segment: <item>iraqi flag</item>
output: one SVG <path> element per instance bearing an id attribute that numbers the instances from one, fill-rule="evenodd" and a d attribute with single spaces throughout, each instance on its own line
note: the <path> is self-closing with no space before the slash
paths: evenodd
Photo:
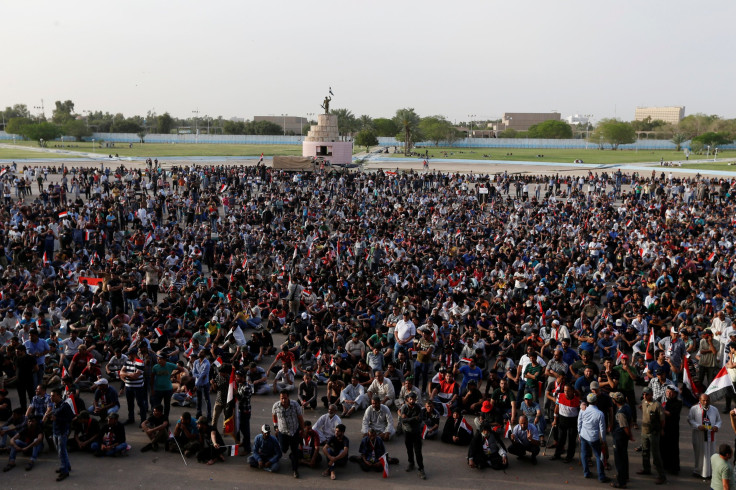
<path id="1" fill-rule="evenodd" d="M 10 170 L 7 167 L 0 170 L 0 177 L 2 177 Z"/>
<path id="2" fill-rule="evenodd" d="M 94 236 L 94 232 L 89 230 L 85 230 L 84 235 L 85 242 L 86 241 L 91 241 Z"/>
<path id="3" fill-rule="evenodd" d="M 463 418 L 460 424 L 460 427 L 466 430 L 469 434 L 473 434 L 473 429 L 464 417 Z"/>
<path id="4" fill-rule="evenodd" d="M 537 301 L 537 306 L 542 318 L 542 321 L 545 325 L 546 323 L 546 318 L 545 311 L 541 302 L 542 301 Z"/>
<path id="5" fill-rule="evenodd" d="M 388 453 L 385 453 L 384 455 L 379 458 L 383 466 L 383 478 L 388 478 L 389 476 L 389 468 Z"/>
<path id="6" fill-rule="evenodd" d="M 146 237 L 144 245 L 144 248 L 148 247 L 149 244 L 153 242 L 154 238 L 153 233 L 149 232 Z"/>
<path id="7" fill-rule="evenodd" d="M 462 358 L 461 357 L 460 362 L 465 362 L 463 363 L 471 364 L 469 363 L 473 360 L 470 358 Z"/>
<path id="8" fill-rule="evenodd" d="M 103 283 L 104 279 L 100 278 L 86 277 L 79 277 L 78 281 L 80 285 L 86 282 L 92 292 L 96 292 Z"/>
<path id="9" fill-rule="evenodd" d="M 426 439 L 427 433 L 428 435 L 429 429 L 428 427 L 425 423 L 424 425 L 421 433 L 421 437 L 423 440 Z"/>
<path id="10" fill-rule="evenodd" d="M 712 262 L 711 263 L 714 261 L 716 254 L 716 253 L 714 250 L 707 258 L 708 262 Z"/>
<path id="11" fill-rule="evenodd" d="M 43 257 L 43 264 L 44 266 L 48 265 L 50 261 L 49 262 L 47 254 L 48 253 L 44 252 Z"/>
<path id="12" fill-rule="evenodd" d="M 648 362 L 654 359 L 655 343 L 655 338 L 654 329 L 650 327 L 650 333 L 648 337 L 645 353 L 645 358 Z"/>
<path id="13" fill-rule="evenodd" d="M 78 415 L 79 413 L 79 409 L 78 409 L 75 397 L 73 394 L 69 394 L 65 401 L 63 402 L 70 406 L 72 410 L 74 415 Z"/>
<path id="14" fill-rule="evenodd" d="M 159 337 L 163 336 L 163 331 L 160 327 L 156 327 L 154 330 L 155 333 L 157 337 Z"/>
<path id="15" fill-rule="evenodd" d="M 260 157 L 259 163 L 263 162 L 264 155 L 263 151 Z"/>
<path id="16" fill-rule="evenodd" d="M 222 366 L 223 362 L 222 358 L 220 357 L 219 357 L 214 361 L 214 365 L 218 367 L 218 368 Z"/>
<path id="17" fill-rule="evenodd" d="M 242 263 L 242 268 L 245 269 L 247 268 L 247 265 L 248 261 L 247 256 L 245 256 Z"/>
<path id="18" fill-rule="evenodd" d="M 694 397 L 699 397 L 700 391 L 691 376 L 689 368 L 689 356 L 686 356 L 683 360 L 683 370 L 682 368 L 683 376 L 683 384 L 687 387 Z"/>
<path id="19" fill-rule="evenodd" d="M 736 390 L 734 388 L 726 367 L 724 365 L 704 393 L 710 396 L 711 402 L 715 402 L 723 398 L 729 394 L 736 394 Z"/>
<path id="20" fill-rule="evenodd" d="M 238 456 L 239 452 L 239 445 L 237 444 L 229 446 L 229 455 L 232 456 Z"/>
<path id="21" fill-rule="evenodd" d="M 235 369 L 232 369 L 230 374 L 226 404 L 224 412 L 224 420 L 223 433 L 231 435 L 233 438 L 237 438 L 239 431 L 238 404 L 236 396 L 237 390 L 235 375 Z M 235 454 L 231 454 L 231 456 L 237 455 L 237 448 Z"/>
<path id="22" fill-rule="evenodd" d="M 219 193 L 223 193 L 227 190 L 228 186 L 227 184 L 222 184 L 219 189 L 218 191 Z"/>
<path id="23" fill-rule="evenodd" d="M 450 403 L 439 403 L 438 405 L 439 410 L 438 411 L 443 415 L 441 416 L 445 416 L 449 417 L 450 416 L 452 412 Z"/>
<path id="24" fill-rule="evenodd" d="M 58 214 L 59 219 L 62 219 L 67 217 L 68 216 L 68 212 L 67 211 L 63 211 Z"/>

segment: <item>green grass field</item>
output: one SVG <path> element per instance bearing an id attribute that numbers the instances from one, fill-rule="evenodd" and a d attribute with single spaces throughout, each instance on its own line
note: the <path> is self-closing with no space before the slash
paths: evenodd
<path id="1" fill-rule="evenodd" d="M 500 148 L 446 148 L 425 147 L 415 150 L 422 154 L 426 148 L 429 152 L 430 158 L 466 159 L 481 160 L 528 161 L 553 162 L 572 163 L 577 159 L 582 159 L 584 163 L 597 164 L 609 164 L 647 162 L 659 162 L 662 157 L 666 161 L 684 161 L 684 153 L 672 151 L 653 151 L 649 150 L 635 151 L 619 151 L 590 149 L 586 150 L 570 149 L 522 149 Z M 736 159 L 736 151 L 726 151 L 718 153 L 718 160 Z M 691 159 L 698 159 L 705 158 L 705 155 L 691 155 Z M 403 154 L 397 154 L 394 156 L 403 158 Z M 720 166 L 726 164 L 715 164 Z"/>

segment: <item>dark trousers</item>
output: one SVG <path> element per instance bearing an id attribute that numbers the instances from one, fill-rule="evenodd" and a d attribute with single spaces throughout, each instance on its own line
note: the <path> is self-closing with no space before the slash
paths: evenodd
<path id="1" fill-rule="evenodd" d="M 628 446 L 629 438 L 623 430 L 613 433 L 615 465 L 617 473 L 617 483 L 622 486 L 626 485 L 629 478 L 629 473 Z"/>
<path id="2" fill-rule="evenodd" d="M 678 473 L 680 470 L 679 433 L 679 427 L 673 428 L 669 427 L 665 430 L 665 434 L 661 436 L 660 443 L 661 456 L 665 470 L 669 471 L 673 473 Z"/>
<path id="3" fill-rule="evenodd" d="M 241 435 L 241 443 L 243 447 L 246 452 L 251 452 L 251 441 L 250 426 L 251 412 L 240 411 L 239 416 L 239 431 Z"/>
<path id="4" fill-rule="evenodd" d="M 125 391 L 128 409 L 128 420 L 135 420 L 134 413 L 134 405 L 137 403 L 142 421 L 146 419 L 148 408 L 147 398 L 144 387 L 126 387 Z"/>
<path id="5" fill-rule="evenodd" d="M 559 416 L 557 425 L 558 431 L 557 445 L 555 449 L 555 456 L 560 457 L 566 448 L 566 459 L 572 459 L 575 453 L 577 437 L 577 419 L 573 417 L 569 417 Z"/>
<path id="6" fill-rule="evenodd" d="M 630 407 L 636 407 L 638 402 L 634 389 L 630 390 L 621 391 L 625 398 Z M 633 423 L 637 425 L 637 410 L 631 410 Z"/>
<path id="7" fill-rule="evenodd" d="M 424 470 L 422 450 L 422 441 L 420 433 L 405 433 L 405 445 L 409 464 L 414 464 L 416 456 L 416 463 L 419 470 Z"/>
<path id="8" fill-rule="evenodd" d="M 519 457 L 524 456 L 528 451 L 532 457 L 536 457 L 540 451 L 540 447 L 536 445 L 530 444 L 526 445 L 522 444 L 517 440 L 514 440 L 510 446 L 508 452 Z"/>
<path id="9" fill-rule="evenodd" d="M 643 470 L 647 472 L 651 472 L 650 454 L 658 474 L 659 478 L 665 478 L 665 475 L 660 450 L 660 433 L 653 433 L 651 434 L 641 434 L 642 450 L 642 458 Z"/>
<path id="10" fill-rule="evenodd" d="M 170 411 L 170 406 L 171 398 L 173 394 L 173 390 L 159 391 L 154 390 L 152 398 L 152 407 L 163 403 L 163 412 L 164 416 L 168 419 Z"/>
<path id="11" fill-rule="evenodd" d="M 19 401 L 19 405 L 23 410 L 25 414 L 28 404 L 35 394 L 35 387 L 32 380 L 27 381 L 29 382 L 18 383 L 16 387 L 18 393 Z"/>
<path id="12" fill-rule="evenodd" d="M 278 435 L 278 439 L 283 453 L 286 454 L 290 450 L 289 458 L 292 466 L 292 471 L 296 472 L 298 471 L 300 454 L 299 447 L 300 438 L 298 433 L 293 435 L 289 435 L 279 432 Z"/>
<path id="13" fill-rule="evenodd" d="M 196 387 L 197 395 L 197 417 L 202 415 L 203 402 L 206 402 L 207 408 L 207 419 L 211 421 L 212 415 L 212 406 L 210 396 L 210 389 L 209 384 L 205 385 Z"/>

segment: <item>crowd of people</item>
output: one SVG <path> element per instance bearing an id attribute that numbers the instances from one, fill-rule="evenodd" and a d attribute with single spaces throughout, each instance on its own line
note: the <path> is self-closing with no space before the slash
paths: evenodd
<path id="1" fill-rule="evenodd" d="M 722 419 L 705 391 L 723 367 L 736 382 L 736 330 L 732 325 L 736 280 L 734 258 L 734 180 L 664 175 L 590 174 L 579 177 L 396 172 L 287 173 L 260 166 L 192 166 L 166 168 L 151 159 L 144 168 L 7 168 L 1 172 L 5 204 L 0 211 L 0 367 L 4 385 L 0 393 L 0 450 L 11 452 L 4 471 L 12 470 L 20 453 L 30 456 L 26 471 L 31 470 L 45 442 L 59 452 L 58 480 L 69 476 L 68 449 L 104 457 L 129 453 L 126 429 L 141 427 L 149 441 L 140 451 L 170 450 L 212 465 L 235 453 L 247 454 L 250 467 L 274 472 L 287 452 L 294 478 L 302 466 L 325 467 L 323 475 L 333 479 L 350 460 L 366 471 L 384 472 L 399 459 L 387 456 L 384 443 L 403 437 L 407 454 L 406 470 L 426 479 L 422 445 L 428 438 L 466 448 L 468 468 L 506 470 L 511 455 L 536 466 L 540 452 L 554 449 L 551 460 L 574 461 L 578 445 L 584 477 L 607 482 L 615 462 L 614 487 L 625 488 L 629 479 L 629 441 L 638 442 L 644 476 L 655 470 L 657 485 L 680 472 L 679 423 L 684 404 L 695 454 L 692 473 L 701 479 L 732 470 L 730 448 L 715 446 Z M 250 425 L 252 396 L 278 396 L 272 408 L 273 419 L 252 438 Z M 343 418 L 361 417 L 357 453 L 352 455 Z M 730 391 L 723 411 L 736 423 Z M 188 409 L 175 421 L 171 405 Z M 17 390 L 17 408 L 7 391 Z M 239 443 L 224 443 L 228 433 Z"/>

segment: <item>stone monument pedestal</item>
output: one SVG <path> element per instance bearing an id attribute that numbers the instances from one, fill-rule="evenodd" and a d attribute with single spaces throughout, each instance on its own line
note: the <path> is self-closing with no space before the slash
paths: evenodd
<path id="1" fill-rule="evenodd" d="M 303 156 L 316 158 L 321 157 L 333 164 L 348 164 L 352 163 L 353 142 L 339 141 L 338 122 L 338 116 L 330 114 L 319 114 L 317 119 L 318 125 L 312 125 L 303 144 Z"/>

